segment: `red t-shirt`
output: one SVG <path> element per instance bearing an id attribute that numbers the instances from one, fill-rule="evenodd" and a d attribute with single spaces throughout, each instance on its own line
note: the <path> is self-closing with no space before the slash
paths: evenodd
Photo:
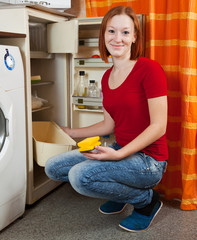
<path id="1" fill-rule="evenodd" d="M 107 70 L 103 76 L 102 81 L 103 103 L 104 108 L 111 116 L 115 123 L 115 134 L 117 143 L 122 147 L 126 145 L 134 139 L 150 125 L 150 119 L 147 99 L 162 96 L 167 95 L 167 86 L 166 77 L 164 72 L 160 65 L 155 61 L 142 57 L 140 57 L 134 66 L 132 70 L 125 80 L 118 88 L 114 89 L 110 89 L 108 83 L 109 76 L 113 67 Z M 168 151 L 166 139 L 166 136 L 164 135 L 141 151 L 159 161 L 168 160 Z"/>

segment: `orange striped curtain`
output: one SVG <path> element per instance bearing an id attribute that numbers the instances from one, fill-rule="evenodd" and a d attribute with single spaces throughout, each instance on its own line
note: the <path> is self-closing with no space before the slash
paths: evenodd
<path id="1" fill-rule="evenodd" d="M 145 53 L 146 57 L 157 60 L 162 66 L 166 73 L 168 84 L 168 102 L 169 106 L 168 117 L 167 137 L 169 149 L 169 161 L 167 170 L 161 182 L 158 187 L 159 192 L 164 194 L 165 198 L 169 200 L 175 198 L 181 199 L 181 209 L 186 210 L 190 210 L 197 209 L 197 0 L 132 0 L 128 1 L 114 0 L 86 0 L 86 11 L 87 17 L 103 16 L 112 7 L 119 5 L 131 6 L 137 14 L 146 14 L 146 46 Z"/>

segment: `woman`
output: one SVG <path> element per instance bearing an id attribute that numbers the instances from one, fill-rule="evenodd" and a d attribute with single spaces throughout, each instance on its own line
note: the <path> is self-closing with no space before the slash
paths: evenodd
<path id="1" fill-rule="evenodd" d="M 167 93 L 166 80 L 164 72 L 158 63 L 154 61 L 140 56 L 142 50 L 141 33 L 137 17 L 130 7 L 119 6 L 112 9 L 104 16 L 100 31 L 99 44 L 99 48 L 102 59 L 107 62 L 108 55 L 112 55 L 113 66 L 104 73 L 102 80 L 103 103 L 104 109 L 104 120 L 91 126 L 77 129 L 64 128 L 65 132 L 74 138 L 79 137 L 89 137 L 98 135 L 102 136 L 114 133 L 117 141 L 110 147 L 96 146 L 96 151 L 81 153 L 77 150 L 61 154 L 48 160 L 45 169 L 47 175 L 54 180 L 69 181 L 73 188 L 81 194 L 92 197 L 108 199 L 109 201 L 100 206 L 99 211 L 104 214 L 113 214 L 122 212 L 127 204 L 132 204 L 134 209 L 131 215 L 121 221 L 119 226 L 128 231 L 137 232 L 147 229 L 156 215 L 162 207 L 162 203 L 159 199 L 159 194 L 152 188 L 160 182 L 167 164 L 168 153 L 165 135 L 167 120 Z"/>

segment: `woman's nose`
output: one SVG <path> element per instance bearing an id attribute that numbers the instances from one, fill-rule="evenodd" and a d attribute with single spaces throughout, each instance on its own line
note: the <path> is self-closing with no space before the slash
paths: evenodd
<path id="1" fill-rule="evenodd" d="M 121 42 L 121 34 L 118 32 L 116 32 L 115 34 L 115 38 L 114 36 L 115 41 L 119 42 L 120 40 Z"/>

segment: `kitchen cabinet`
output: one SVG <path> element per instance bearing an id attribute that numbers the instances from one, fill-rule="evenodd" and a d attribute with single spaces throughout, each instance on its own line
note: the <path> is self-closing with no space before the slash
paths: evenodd
<path id="1" fill-rule="evenodd" d="M 101 86 L 101 79 L 103 74 L 112 64 L 111 58 L 108 63 L 104 63 L 99 57 L 98 42 L 99 34 L 99 30 L 102 18 L 90 18 L 76 19 L 71 15 L 45 9 L 41 9 L 29 6 L 19 6 L 14 8 L 0 9 L 0 44 L 13 45 L 19 46 L 21 51 L 24 65 L 25 75 L 26 102 L 27 146 L 27 204 L 32 204 L 44 196 L 62 183 L 56 182 L 48 178 L 44 172 L 44 168 L 39 166 L 34 160 L 32 137 L 32 121 L 54 121 L 59 125 L 74 127 L 83 127 L 103 120 L 102 101 L 102 96 L 97 99 L 93 99 L 86 97 L 83 98 L 76 96 L 76 88 L 78 81 L 79 71 L 85 71 L 86 86 L 88 85 L 88 81 L 94 79 L 99 89 Z M 32 95 L 37 96 L 48 101 L 45 105 L 40 108 L 32 110 Z M 79 103 L 99 107 L 96 109 L 78 109 Z M 41 75 L 41 81 L 35 84 L 31 84 L 31 76 Z M 142 26 L 144 26 L 144 15 L 139 15 Z M 8 34 L 2 34 L 5 37 L 1 37 L 1 31 Z"/>

